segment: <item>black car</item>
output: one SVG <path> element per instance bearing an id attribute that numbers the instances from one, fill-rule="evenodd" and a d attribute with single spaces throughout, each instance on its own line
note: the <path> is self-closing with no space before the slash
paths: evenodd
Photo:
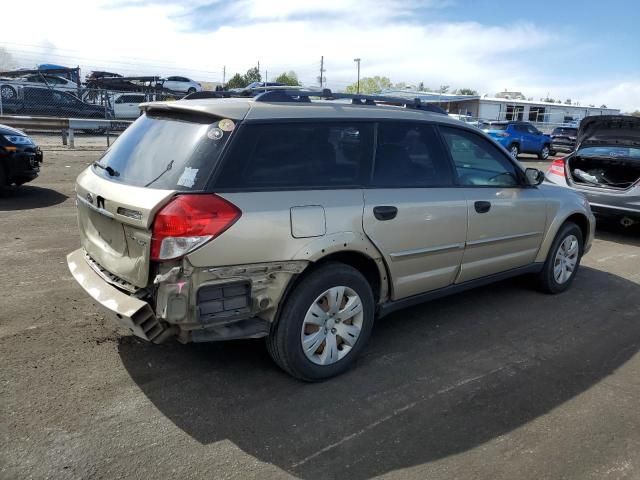
<path id="1" fill-rule="evenodd" d="M 551 148 L 552 154 L 559 152 L 571 152 L 575 150 L 578 127 L 556 127 L 551 134 Z"/>
<path id="2" fill-rule="evenodd" d="M 23 132 L 19 130 L 0 124 L 0 189 L 12 184 L 21 185 L 34 179 L 38 176 L 43 158 L 42 152 L 32 139 Z"/>
<path id="3" fill-rule="evenodd" d="M 35 116 L 46 116 L 70 118 L 95 118 L 100 119 L 109 118 L 113 118 L 113 114 L 112 109 L 104 106 L 84 102 L 72 94 L 56 90 L 46 88 L 30 87 L 23 87 L 15 98 L 3 101 L 3 107 L 5 113 Z"/>

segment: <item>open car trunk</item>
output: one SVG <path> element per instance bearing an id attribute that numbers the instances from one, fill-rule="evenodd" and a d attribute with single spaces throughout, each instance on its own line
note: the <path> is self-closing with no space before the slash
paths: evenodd
<path id="1" fill-rule="evenodd" d="M 618 190 L 627 190 L 640 181 L 640 159 L 629 159 L 601 156 L 603 157 L 582 156 L 576 155 L 568 160 L 568 169 L 572 182 L 577 185 Z"/>

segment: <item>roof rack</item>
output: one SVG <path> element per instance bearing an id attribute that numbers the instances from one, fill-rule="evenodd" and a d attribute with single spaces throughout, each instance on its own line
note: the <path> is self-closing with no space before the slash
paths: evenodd
<path id="1" fill-rule="evenodd" d="M 257 91 L 255 98 L 255 102 L 286 102 L 307 103 L 311 101 L 311 97 L 330 100 L 350 99 L 352 105 L 391 105 L 402 106 L 406 108 L 419 110 L 443 114 L 447 114 L 444 110 L 438 106 L 431 103 L 422 102 L 420 98 L 407 99 L 409 98 L 378 95 L 335 93 L 329 89 L 317 90 L 289 90 L 277 89 L 279 90 Z"/>
<path id="2" fill-rule="evenodd" d="M 195 92 L 186 96 L 183 100 L 191 100 L 209 98 L 242 98 L 253 97 L 256 102 L 310 103 L 312 97 L 327 100 L 336 100 L 349 99 L 353 105 L 389 105 L 402 106 L 406 108 L 442 114 L 446 115 L 446 111 L 432 103 L 424 102 L 419 98 L 406 98 L 382 95 L 350 94 L 333 92 L 329 89 L 317 90 L 307 90 L 289 87 L 260 87 L 253 89 L 238 91 L 207 91 Z"/>

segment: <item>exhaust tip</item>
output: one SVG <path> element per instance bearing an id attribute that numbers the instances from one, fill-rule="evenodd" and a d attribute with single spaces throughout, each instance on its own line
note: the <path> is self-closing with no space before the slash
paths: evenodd
<path id="1" fill-rule="evenodd" d="M 624 217 L 620 220 L 620 224 L 624 227 L 629 227 L 639 222 L 635 220 L 628 217 Z"/>

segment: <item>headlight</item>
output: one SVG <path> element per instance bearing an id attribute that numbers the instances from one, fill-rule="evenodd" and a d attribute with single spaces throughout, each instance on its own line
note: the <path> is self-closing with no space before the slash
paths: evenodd
<path id="1" fill-rule="evenodd" d="M 34 143 L 31 138 L 27 136 L 17 135 L 6 135 L 5 134 L 4 139 L 11 143 L 15 145 L 30 145 L 34 144 Z"/>

